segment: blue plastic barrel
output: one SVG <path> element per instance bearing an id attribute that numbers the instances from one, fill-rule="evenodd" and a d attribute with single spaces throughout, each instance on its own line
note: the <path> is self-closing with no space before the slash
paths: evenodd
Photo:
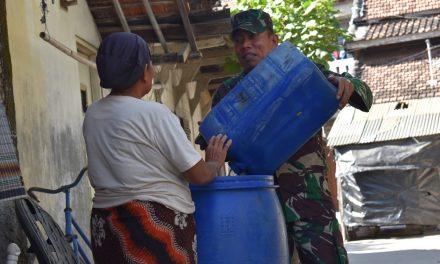
<path id="1" fill-rule="evenodd" d="M 199 264 L 266 264 L 270 263 L 287 264 L 289 260 L 289 255 L 287 241 L 287 234 L 281 207 L 276 194 L 272 176 L 262 175 L 245 176 L 220 176 L 207 186 L 191 186 L 192 196 L 196 207 L 195 216 L 197 232 L 197 251 Z"/>
<path id="2" fill-rule="evenodd" d="M 228 153 L 230 160 L 229 165 L 238 174 L 271 174 L 313 136 L 338 109 L 338 102 L 336 98 L 336 87 L 327 81 L 325 77 L 313 62 L 309 60 L 292 44 L 286 42 L 281 44 L 276 48 L 250 72 L 244 78 L 236 87 L 213 108 L 203 121 L 200 127 L 200 131 L 205 140 L 219 133 L 225 134 L 232 139 L 233 143 Z"/>

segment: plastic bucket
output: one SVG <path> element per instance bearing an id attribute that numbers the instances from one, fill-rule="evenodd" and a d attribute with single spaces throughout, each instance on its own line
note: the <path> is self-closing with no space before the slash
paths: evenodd
<path id="1" fill-rule="evenodd" d="M 203 121 L 200 127 L 200 131 L 205 140 L 219 133 L 225 134 L 232 139 L 233 143 L 228 153 L 230 167 L 238 174 L 271 174 L 317 132 L 332 116 L 337 111 L 339 103 L 336 99 L 336 87 L 329 83 L 316 65 L 305 57 L 302 53 L 289 43 L 285 41 L 276 48 L 262 61 L 233 89 L 212 109 Z"/>
<path id="2" fill-rule="evenodd" d="M 282 210 L 276 194 L 272 176 L 262 175 L 253 175 L 249 176 L 220 176 L 207 186 L 191 186 L 192 195 L 196 208 L 195 214 L 197 233 L 197 251 L 199 264 L 266 264 L 270 263 L 285 264 L 289 263 L 289 254 L 287 240 L 287 234 Z"/>

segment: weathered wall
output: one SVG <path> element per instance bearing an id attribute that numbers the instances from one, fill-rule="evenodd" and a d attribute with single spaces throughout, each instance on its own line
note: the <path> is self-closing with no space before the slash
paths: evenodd
<path id="1" fill-rule="evenodd" d="M 39 1 L 19 0 L 6 0 L 6 11 L 8 26 L 9 45 L 11 57 L 16 119 L 18 148 L 20 164 L 26 187 L 39 186 L 50 188 L 56 188 L 73 180 L 81 168 L 86 165 L 86 158 L 82 135 L 82 125 L 83 115 L 81 107 L 81 101 L 78 62 L 58 50 L 40 38 L 39 33 L 44 30 L 44 26 L 39 22 L 42 15 Z M 50 35 L 54 38 L 75 51 L 77 37 L 97 48 L 99 44 L 99 35 L 85 1 L 79 0 L 77 5 L 72 6 L 67 9 L 60 7 L 59 1 L 46 1 L 48 5 L 47 24 Z M 91 191 L 87 179 L 73 192 L 74 213 L 83 227 L 88 231 L 89 212 L 91 204 Z M 62 227 L 64 226 L 63 213 L 64 199 L 62 195 L 46 195 L 39 195 L 42 206 L 50 212 Z"/>
<path id="2" fill-rule="evenodd" d="M 6 7 L 5 2 L 0 1 L 0 98 L 5 105 L 8 119 L 12 134 L 15 134 L 15 109 L 13 97 L 12 83 L 11 64 L 8 42 L 8 37 L 6 15 Z M 25 236 L 20 227 L 14 210 L 14 201 L 0 201 L 0 263 L 3 263 L 6 258 L 6 250 L 9 243 L 13 242 L 21 245 L 26 243 Z"/>
<path id="3" fill-rule="evenodd" d="M 368 83 L 373 93 L 374 103 L 378 104 L 383 103 L 414 99 L 419 99 L 440 96 L 440 85 L 434 86 L 430 86 L 427 81 L 431 79 L 430 73 L 428 56 L 426 52 L 426 44 L 420 40 L 419 46 L 399 47 L 393 47 L 381 49 L 377 49 L 365 52 L 363 61 L 361 79 Z M 432 50 L 432 66 L 434 79 L 440 79 L 440 49 Z"/>
<path id="4" fill-rule="evenodd" d="M 84 78 L 84 67 L 79 65 L 77 61 L 63 53 L 39 37 L 39 32 L 46 30 L 40 21 L 42 14 L 39 1 L 18 0 L 6 0 L 6 18 L 8 22 L 8 41 L 10 48 L 12 76 L 12 86 L 14 93 L 18 148 L 21 169 L 26 187 L 39 186 L 53 189 L 73 181 L 80 169 L 87 164 L 82 135 L 82 127 L 83 115 L 81 103 L 80 85 L 86 78 L 96 84 L 97 79 L 96 70 L 91 70 L 90 76 Z M 202 119 L 201 109 L 198 103 L 200 92 L 190 92 L 185 83 L 191 82 L 198 71 L 199 66 L 196 62 L 194 65 L 164 65 L 157 68 L 156 82 L 161 83 L 161 89 L 154 90 L 144 99 L 162 102 L 184 121 L 189 138 L 193 142 L 198 133 L 198 121 Z M 49 11 L 46 16 L 49 35 L 75 52 L 79 43 L 94 48 L 99 46 L 100 38 L 85 0 L 79 0 L 77 4 L 65 9 L 60 6 L 59 1 L 46 1 Z M 74 214 L 88 235 L 88 225 L 92 194 L 87 178 L 73 193 Z M 64 229 L 64 220 L 63 215 L 64 199 L 63 195 L 52 195 L 38 194 L 41 204 Z M 94 91 L 87 92 L 87 98 L 95 100 L 109 92 Z M 10 227 L 3 229 L 0 233 L 11 233 Z M 14 214 L 11 209 L 6 214 Z"/>

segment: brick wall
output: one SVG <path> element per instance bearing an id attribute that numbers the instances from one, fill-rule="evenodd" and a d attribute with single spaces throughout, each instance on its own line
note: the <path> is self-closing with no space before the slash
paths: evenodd
<path id="1" fill-rule="evenodd" d="M 410 14 L 429 10 L 440 9 L 440 0 L 365 0 L 365 5 L 366 15 L 365 19 L 369 20 L 376 19 L 393 16 L 398 16 L 404 14 Z"/>
<path id="2" fill-rule="evenodd" d="M 372 90 L 375 104 L 391 102 L 412 99 L 418 99 L 430 97 L 440 97 L 440 49 L 432 50 L 432 57 L 434 64 L 434 76 L 439 82 L 436 87 L 432 87 L 426 83 L 430 78 L 429 66 L 427 53 L 423 51 L 423 47 L 415 48 L 405 48 L 372 52 L 365 54 L 365 59 L 362 66 L 360 75 L 361 79 L 367 82 Z M 422 53 L 418 56 L 410 57 L 417 53 Z"/>

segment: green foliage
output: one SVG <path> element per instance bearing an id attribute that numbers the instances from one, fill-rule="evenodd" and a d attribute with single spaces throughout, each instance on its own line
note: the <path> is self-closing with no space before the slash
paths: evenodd
<path id="1" fill-rule="evenodd" d="M 242 68 L 238 61 L 238 60 L 234 53 L 233 55 L 226 57 L 225 63 L 224 63 L 220 65 L 225 73 L 233 74 L 238 73 L 242 71 Z"/>
<path id="2" fill-rule="evenodd" d="M 257 9 L 262 9 L 271 15 L 273 22 L 275 31 L 280 37 L 280 42 L 289 41 L 301 50 L 302 53 L 315 62 L 325 65 L 331 60 L 331 52 L 339 49 L 337 41 L 339 36 L 349 40 L 351 38 L 346 31 L 340 27 L 335 17 L 337 11 L 333 10 L 333 0 L 237 0 L 237 8 L 231 11 L 234 14 L 240 11 L 254 8 Z"/>

